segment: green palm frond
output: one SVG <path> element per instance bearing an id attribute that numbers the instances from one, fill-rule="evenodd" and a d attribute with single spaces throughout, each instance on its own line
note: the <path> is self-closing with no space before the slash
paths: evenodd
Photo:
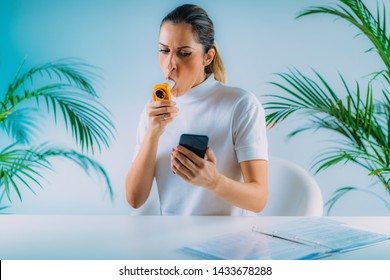
<path id="1" fill-rule="evenodd" d="M 97 95 L 93 87 L 92 82 L 98 80 L 99 76 L 90 71 L 91 66 L 87 64 L 67 59 L 65 59 L 35 67 L 23 74 L 18 73 L 14 81 L 10 86 L 3 102 L 0 102 L 0 124 L 14 140 L 23 143 L 29 143 L 38 124 L 21 113 L 21 106 L 29 100 L 35 100 L 38 107 L 42 104 L 46 105 L 47 112 L 52 114 L 56 123 L 58 118 L 59 111 L 68 130 L 69 126 L 76 143 L 84 150 L 92 149 L 96 146 L 100 151 L 102 145 L 108 147 L 111 139 L 114 135 L 115 128 L 109 117 L 109 112 L 97 99 Z M 35 79 L 38 79 L 45 75 L 52 80 L 51 84 L 37 88 L 33 88 L 32 84 Z"/>
<path id="2" fill-rule="evenodd" d="M 387 201 L 379 195 L 374 192 L 370 190 L 361 188 L 354 187 L 348 186 L 350 187 L 343 187 L 338 189 L 332 194 L 330 199 L 326 202 L 324 206 L 328 208 L 327 211 L 327 215 L 329 215 L 336 202 L 345 195 L 352 191 L 360 191 L 371 195 L 375 197 L 381 201 L 384 205 L 386 208 L 390 210 L 390 202 Z"/>
<path id="3" fill-rule="evenodd" d="M 0 128 L 4 130 L 10 138 L 11 138 L 15 141 L 17 141 L 21 144 L 30 144 L 31 140 L 37 129 L 38 111 L 36 108 L 20 108 L 9 113 L 1 120 L 0 116 Z"/>
<path id="4" fill-rule="evenodd" d="M 11 186 L 15 191 L 21 201 L 22 197 L 19 188 L 20 184 L 26 187 L 35 194 L 34 190 L 30 186 L 30 182 L 32 182 L 41 187 L 42 187 L 38 179 L 42 178 L 42 176 L 37 169 L 44 168 L 50 168 L 49 162 L 43 159 L 40 159 L 33 149 L 20 149 L 16 148 L 16 143 L 8 146 L 0 152 L 0 186 L 4 185 L 8 199 L 11 201 L 11 196 L 10 194 Z"/>
<path id="5" fill-rule="evenodd" d="M 371 78 L 365 91 L 357 81 L 353 91 L 347 84 L 342 75 L 339 74 L 343 86 L 339 88 L 332 87 L 319 73 L 314 70 L 314 79 L 309 78 L 296 69 L 290 70 L 286 73 L 277 74 L 283 81 L 270 83 L 285 93 L 283 96 L 276 94 L 266 95 L 271 100 L 265 103 L 267 125 L 272 127 L 292 115 L 303 114 L 305 118 L 305 124 L 296 129 L 287 136 L 291 137 L 306 131 L 328 130 L 337 134 L 342 138 L 334 141 L 333 147 L 318 155 L 312 165 L 317 173 L 335 165 L 344 164 L 351 162 L 367 170 L 368 175 L 373 176 L 390 192 L 390 55 L 390 37 L 387 31 L 386 20 L 386 5 L 380 7 L 378 3 L 375 15 L 371 13 L 361 0 L 339 0 L 340 3 L 332 6 L 322 6 L 310 7 L 300 12 L 296 18 L 300 18 L 308 15 L 321 14 L 332 15 L 339 19 L 345 20 L 360 30 L 359 34 L 368 38 L 373 46 L 368 51 L 376 51 L 385 65 L 385 69 L 370 74 Z M 338 199 L 350 191 L 360 189 L 352 187 L 339 188 L 327 203 L 330 210 Z M 383 100 L 375 100 L 373 85 L 376 81 L 383 87 L 382 92 Z M 390 210 L 390 204 L 379 196 L 373 193 L 384 202 Z M 377 78 L 382 76 L 384 80 Z"/>
<path id="6" fill-rule="evenodd" d="M 383 4 L 381 12 L 379 5 L 378 5 L 375 17 L 365 5 L 362 0 L 339 0 L 345 5 L 338 4 L 334 6 L 315 7 L 311 7 L 299 13 L 297 17 L 298 18 L 309 15 L 318 14 L 329 14 L 345 20 L 359 29 L 363 35 L 369 39 L 373 45 L 373 48 L 369 49 L 369 51 L 375 49 L 386 67 L 386 78 L 388 82 L 390 79 L 390 37 L 387 33 L 386 18 L 386 6 Z"/>
<path id="7" fill-rule="evenodd" d="M 381 166 L 383 166 L 383 162 L 373 153 L 371 153 L 371 150 L 363 151 L 357 148 L 351 147 L 347 145 L 349 143 L 345 143 L 343 147 L 339 142 L 337 147 L 330 148 L 316 156 L 316 159 L 312 166 L 312 167 L 316 169 L 315 173 L 317 173 L 340 163 L 354 162 L 370 172 L 377 169 Z"/>
<path id="8" fill-rule="evenodd" d="M 56 85 L 44 87 L 29 93 L 28 98 L 35 98 L 38 106 L 44 102 L 48 112 L 54 112 L 55 121 L 57 121 L 57 112 L 60 110 L 67 129 L 71 128 L 72 135 L 75 139 L 82 149 L 87 149 L 92 148 L 95 143 L 100 151 L 101 149 L 101 145 L 108 147 L 110 142 L 110 138 L 114 136 L 114 126 L 108 116 L 108 112 L 104 106 L 93 98 L 71 91 L 71 89 L 64 91 Z"/>
<path id="9" fill-rule="evenodd" d="M 99 75 L 95 73 L 98 68 L 86 63 L 79 59 L 75 58 L 66 58 L 57 60 L 30 68 L 27 72 L 21 74 L 25 60 L 21 65 L 16 73 L 14 81 L 9 86 L 6 96 L 6 100 L 17 94 L 19 88 L 28 82 L 33 83 L 35 79 L 45 77 L 45 76 L 52 80 L 65 81 L 69 85 L 82 91 L 83 92 L 95 97 L 98 97 L 93 85 L 101 79 Z"/>
<path id="10" fill-rule="evenodd" d="M 273 100 L 265 103 L 265 109 L 269 112 L 266 117 L 267 125 L 273 126 L 293 113 L 303 113 L 309 116 L 313 129 L 324 128 L 328 128 L 358 143 L 362 146 L 360 142 L 361 137 L 368 137 L 372 134 L 380 141 L 386 141 L 378 138 L 386 135 L 375 134 L 377 122 L 374 112 L 374 103 L 371 83 L 367 88 L 365 103 L 361 97 L 361 90 L 358 82 L 356 85 L 356 93 L 352 93 L 346 84 L 342 76 L 340 75 L 342 81 L 345 87 L 345 93 L 346 97 L 343 101 L 336 92 L 325 80 L 320 74 L 314 71 L 318 81 L 309 78 L 297 70 L 294 71 L 290 70 L 290 72 L 277 74 L 285 83 L 270 82 L 287 93 L 287 97 L 275 94 L 270 94 L 265 96 Z M 294 135 L 300 131 L 296 131 L 291 134 Z"/>
<path id="11" fill-rule="evenodd" d="M 103 178 L 108 190 L 111 201 L 114 197 L 112 185 L 108 175 L 103 166 L 96 161 L 87 156 L 76 151 L 75 150 L 57 146 L 52 146 L 47 143 L 44 143 L 36 148 L 34 151 L 41 157 L 43 161 L 47 161 L 50 158 L 54 157 L 56 158 L 61 157 L 71 161 L 76 164 L 89 176 L 91 176 L 91 172 L 95 173 Z"/>
<path id="12" fill-rule="evenodd" d="M 52 166 L 49 160 L 54 157 L 58 158 L 61 157 L 69 160 L 81 167 L 89 176 L 93 170 L 97 174 L 103 177 L 107 186 L 111 200 L 113 197 L 113 192 L 110 180 L 106 172 L 102 166 L 94 160 L 74 150 L 62 147 L 49 145 L 47 142 L 41 145 L 27 149 L 17 148 L 13 145 L 7 147 L 0 152 L 0 186 L 3 185 L 8 198 L 11 202 L 11 189 L 13 189 L 17 194 L 20 200 L 22 200 L 20 189 L 20 185 L 26 187 L 35 194 L 31 184 L 43 187 L 39 181 L 42 177 L 40 171 L 45 170 L 52 170 Z"/>
<path id="13" fill-rule="evenodd" d="M 372 85 L 368 82 L 366 93 L 362 93 L 361 87 L 357 82 L 354 92 L 349 87 L 342 76 L 340 75 L 343 87 L 343 93 L 339 92 L 329 85 L 319 73 L 314 71 L 315 79 L 311 79 L 295 69 L 277 75 L 282 79 L 282 83 L 272 82 L 274 86 L 284 91 L 285 95 L 270 94 L 266 96 L 272 100 L 264 104 L 267 112 L 266 120 L 268 125 L 272 127 L 293 114 L 305 114 L 305 124 L 296 129 L 287 136 L 291 137 L 306 131 L 327 130 L 339 134 L 342 140 L 335 141 L 335 147 L 331 148 L 317 156 L 312 166 L 317 173 L 336 165 L 351 162 L 367 170 L 367 174 L 376 177 L 386 188 L 390 192 L 390 175 L 388 171 L 390 167 L 390 147 L 389 143 L 390 115 L 390 104 L 386 89 L 384 93 L 384 101 L 374 100 Z M 336 201 L 339 196 L 333 197 Z"/>
<path id="14" fill-rule="evenodd" d="M 1 189 L 0 200 L 0 213 L 4 210 L 9 208 L 9 205 L 1 205 L 1 203 L 5 200 L 3 200 L 5 196 L 6 192 L 4 188 L 2 191 Z"/>
<path id="15" fill-rule="evenodd" d="M 0 128 L 13 140 L 13 144 L 0 151 L 0 188 L 1 194 L 0 203 L 5 195 L 11 203 L 12 192 L 14 192 L 22 202 L 22 188 L 26 188 L 35 193 L 33 186 L 42 187 L 41 182 L 43 178 L 41 170 L 52 170 L 50 159 L 55 158 L 65 158 L 76 164 L 90 176 L 92 172 L 103 178 L 111 199 L 113 199 L 113 191 L 108 175 L 103 167 L 93 159 L 75 150 L 64 147 L 54 146 L 47 143 L 27 148 L 23 145 L 31 145 L 32 140 L 43 123 L 39 121 L 41 108 L 54 118 L 55 123 L 63 121 L 67 130 L 71 132 L 73 138 L 82 150 L 95 150 L 95 146 L 100 152 L 102 146 L 109 147 L 111 138 L 114 138 L 115 127 L 109 117 L 110 113 L 99 101 L 93 83 L 100 81 L 100 76 L 95 73 L 96 68 L 77 59 L 63 59 L 33 67 L 22 74 L 24 62 L 18 70 L 13 82 L 9 86 L 3 100 L 0 100 Z M 1 205 L 0 211 L 9 207 Z"/>

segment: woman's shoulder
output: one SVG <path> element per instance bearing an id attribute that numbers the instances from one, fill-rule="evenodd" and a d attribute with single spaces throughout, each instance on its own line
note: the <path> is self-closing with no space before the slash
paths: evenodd
<path id="1" fill-rule="evenodd" d="M 259 101 L 257 97 L 251 92 L 240 87 L 237 87 L 224 84 L 219 82 L 216 88 L 219 93 L 233 99 L 237 102 L 248 103 L 258 103 Z"/>

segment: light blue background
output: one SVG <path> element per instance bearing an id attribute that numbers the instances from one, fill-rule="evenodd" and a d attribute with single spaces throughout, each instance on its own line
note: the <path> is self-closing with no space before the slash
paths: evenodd
<path id="1" fill-rule="evenodd" d="M 23 204 L 18 201 L 16 194 L 13 195 L 13 205 L 9 212 L 25 213 L 123 214 L 133 212 L 125 200 L 124 181 L 132 159 L 138 117 L 151 91 L 153 84 L 162 81 L 163 77 L 158 65 L 157 58 L 159 25 L 162 18 L 175 7 L 189 1 L 144 1 L 106 0 L 94 1 L 0 0 L 0 95 L 4 94 L 5 90 L 23 59 L 27 55 L 26 67 L 65 57 L 79 57 L 94 65 L 99 66 L 104 80 L 98 88 L 103 102 L 113 112 L 113 120 L 117 128 L 117 137 L 110 150 L 105 150 L 97 158 L 108 171 L 115 189 L 115 202 L 111 203 L 101 182 L 86 175 L 67 161 L 54 161 L 56 173 L 45 172 L 44 190 L 36 189 L 38 195 L 34 196 L 27 190 L 23 191 Z M 305 73 L 310 73 L 311 66 L 322 74 L 337 88 L 342 88 L 337 73 L 342 73 L 351 86 L 355 80 L 367 80 L 364 75 L 382 69 L 382 64 L 374 53 L 363 54 L 370 46 L 367 40 L 361 37 L 353 39 L 357 31 L 346 23 L 328 16 L 320 15 L 294 20 L 296 14 L 308 6 L 326 4 L 330 1 L 285 0 L 251 1 L 204 0 L 190 2 L 202 6 L 214 21 L 217 41 L 228 73 L 229 84 L 247 89 L 259 96 L 271 93 L 282 93 L 267 82 L 278 80 L 274 73 L 286 71 L 288 67 L 296 67 Z M 286 158 L 308 169 L 315 155 L 330 145 L 325 141 L 335 136 L 326 132 L 306 133 L 287 141 L 286 135 L 303 122 L 301 118 L 294 118 L 287 121 L 269 131 L 270 155 Z M 348 185 L 364 187 L 372 183 L 365 170 L 350 165 L 345 167 L 339 166 L 315 176 L 326 200 L 336 188 Z M 332 215 L 389 215 L 388 211 L 379 201 L 361 193 L 351 193 L 337 203 Z M 42 118 L 42 131 L 37 143 L 49 140 L 71 145 L 71 137 Z M 378 185 L 372 188 L 380 195 L 388 197 L 382 186 Z M 1 133 L 0 149 L 8 141 Z"/>

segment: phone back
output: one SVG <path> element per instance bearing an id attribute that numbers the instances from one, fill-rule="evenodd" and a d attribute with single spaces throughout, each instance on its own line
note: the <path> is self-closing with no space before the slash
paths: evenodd
<path id="1" fill-rule="evenodd" d="M 199 157 L 204 158 L 205 156 L 206 150 L 208 146 L 209 139 L 208 136 L 204 135 L 188 134 L 182 134 L 180 139 L 179 144 L 180 145 L 190 150 L 199 156 Z"/>

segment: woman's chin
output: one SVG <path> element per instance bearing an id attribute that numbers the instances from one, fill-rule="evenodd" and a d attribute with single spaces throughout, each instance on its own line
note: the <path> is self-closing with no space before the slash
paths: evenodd
<path id="1" fill-rule="evenodd" d="M 171 95 L 175 97 L 179 97 L 183 95 L 185 93 L 182 93 L 182 92 L 175 89 L 172 89 L 171 94 Z"/>

